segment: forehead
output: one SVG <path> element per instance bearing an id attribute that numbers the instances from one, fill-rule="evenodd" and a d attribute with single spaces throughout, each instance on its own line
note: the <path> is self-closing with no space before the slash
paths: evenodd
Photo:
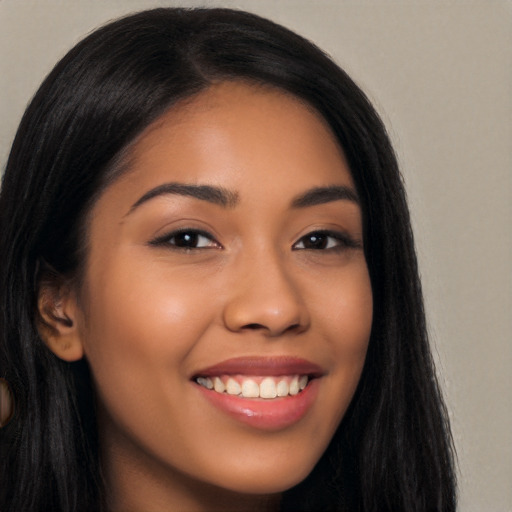
<path id="1" fill-rule="evenodd" d="M 129 151 L 129 179 L 144 178 L 148 187 L 158 185 L 163 180 L 168 180 L 171 172 L 174 180 L 191 183 L 205 182 L 235 186 L 249 185 L 252 177 L 256 181 L 249 186 L 253 186 L 271 178 L 276 186 L 278 176 L 300 181 L 331 182 L 335 181 L 352 182 L 344 154 L 330 127 L 317 111 L 296 97 L 274 88 L 235 82 L 225 82 L 213 86 L 191 99 L 186 100 L 172 108 L 143 132 Z"/>
<path id="2" fill-rule="evenodd" d="M 317 111 L 294 96 L 275 88 L 236 82 L 223 82 L 179 103 L 171 108 L 144 131 L 126 151 L 126 157 L 121 164 L 121 174 L 101 194 L 90 212 L 89 219 L 118 218 L 119 222 L 148 191 L 169 183 L 197 185 L 209 185 L 222 188 L 236 196 L 249 216 L 262 211 L 263 205 L 269 218 L 279 215 L 288 209 L 294 198 L 313 188 L 337 186 L 350 187 L 357 196 L 345 156 L 330 127 Z"/>

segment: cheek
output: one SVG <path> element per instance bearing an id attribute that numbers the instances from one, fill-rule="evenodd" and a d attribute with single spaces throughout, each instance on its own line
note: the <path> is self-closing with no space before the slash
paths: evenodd
<path id="1" fill-rule="evenodd" d="M 103 267 L 99 273 L 90 272 L 97 277 L 90 280 L 88 296 L 95 299 L 89 301 L 87 327 L 92 327 L 96 332 L 88 332 L 86 337 L 94 339 L 98 336 L 106 338 L 102 343 L 112 339 L 121 344 L 128 343 L 130 339 L 146 340 L 137 344 L 142 352 L 147 351 L 147 345 L 164 341 L 171 342 L 178 353 L 180 344 L 187 344 L 187 336 L 181 335 L 201 327 L 202 323 L 197 321 L 208 317 L 208 304 L 201 283 L 179 270 L 167 269 L 165 265 L 137 264 L 136 253 L 135 256 L 115 259 L 121 263 Z"/>
<path id="2" fill-rule="evenodd" d="M 138 395 L 147 394 L 147 400 L 151 401 L 156 391 L 169 386 L 177 386 L 184 376 L 185 369 L 183 362 L 213 320 L 213 304 L 204 297 L 204 289 L 180 273 L 170 273 L 158 268 L 132 266 L 131 268 L 118 264 L 103 269 L 89 285 L 88 296 L 95 298 L 88 303 L 87 316 L 84 320 L 84 349 L 95 379 L 98 393 L 115 409 L 133 403 L 129 394 L 138 389 Z"/>
<path id="3" fill-rule="evenodd" d="M 312 302 L 314 309 L 313 318 L 316 318 L 322 336 L 329 348 L 330 358 L 328 379 L 333 390 L 337 390 L 335 397 L 323 397 L 326 410 L 330 409 L 336 413 L 331 416 L 331 424 L 329 428 L 334 432 L 348 407 L 359 382 L 366 356 L 372 326 L 373 312 L 373 301 L 371 285 L 366 265 L 363 261 L 360 265 L 352 266 L 349 273 L 342 272 L 337 278 L 332 277 L 325 285 L 323 293 L 318 293 Z"/>
<path id="4" fill-rule="evenodd" d="M 313 315 L 335 350 L 358 356 L 362 352 L 364 357 L 371 330 L 373 315 L 373 301 L 372 290 L 367 267 L 365 261 L 361 258 L 358 262 L 345 269 L 341 269 L 332 275 L 328 275 L 324 281 L 317 284 L 315 288 L 315 293 L 310 302 L 313 309 Z"/>

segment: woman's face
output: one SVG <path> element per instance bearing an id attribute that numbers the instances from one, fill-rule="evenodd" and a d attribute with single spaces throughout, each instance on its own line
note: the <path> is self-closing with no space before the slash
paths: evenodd
<path id="1" fill-rule="evenodd" d="M 100 433 L 108 473 L 134 472 L 143 479 L 157 475 L 206 484 L 242 493 L 268 494 L 281 492 L 304 479 L 327 447 L 354 394 L 363 367 L 372 321 L 372 294 L 363 248 L 361 211 L 344 155 L 323 119 L 295 98 L 272 89 L 225 82 L 172 109 L 142 134 L 129 157 L 129 170 L 105 191 L 93 208 L 89 220 L 89 241 L 85 283 L 79 294 L 77 325 L 80 342 L 92 370 L 100 407 Z"/>

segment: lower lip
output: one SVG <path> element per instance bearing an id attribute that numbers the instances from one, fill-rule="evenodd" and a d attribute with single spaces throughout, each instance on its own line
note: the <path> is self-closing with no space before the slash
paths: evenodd
<path id="1" fill-rule="evenodd" d="M 273 431 L 285 429 L 294 425 L 304 417 L 312 406 L 318 394 L 319 379 L 314 379 L 308 383 L 305 389 L 296 395 L 273 399 L 249 399 L 209 390 L 200 385 L 196 385 L 205 398 L 218 409 L 242 423 L 258 429 Z"/>

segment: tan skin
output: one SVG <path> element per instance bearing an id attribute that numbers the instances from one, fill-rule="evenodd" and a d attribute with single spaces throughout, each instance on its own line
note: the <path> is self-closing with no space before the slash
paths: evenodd
<path id="1" fill-rule="evenodd" d="M 348 407 L 363 368 L 372 322 L 372 292 L 363 249 L 361 211 L 343 152 L 322 117 L 295 98 L 275 90 L 238 83 L 221 83 L 170 110 L 140 136 L 130 151 L 129 170 L 105 190 L 90 212 L 88 231 L 89 243 L 84 282 L 79 290 L 70 285 L 42 288 L 39 306 L 48 328 L 40 327 L 47 344 L 60 358 L 71 361 L 85 356 L 91 365 L 100 411 L 99 428 L 109 510 L 146 511 L 276 510 L 281 493 L 305 478 L 322 455 Z M 286 427 L 262 428 L 238 421 L 211 403 L 193 377 L 201 370 L 233 357 L 296 357 L 312 362 L 323 370 L 315 382 L 318 392 L 304 416 Z M 173 191 L 140 200 L 146 193 L 165 184 L 206 185 L 222 190 L 226 204 Z M 320 199 L 301 205 L 299 199 L 312 190 L 326 186 L 351 193 L 320 194 Z"/>

